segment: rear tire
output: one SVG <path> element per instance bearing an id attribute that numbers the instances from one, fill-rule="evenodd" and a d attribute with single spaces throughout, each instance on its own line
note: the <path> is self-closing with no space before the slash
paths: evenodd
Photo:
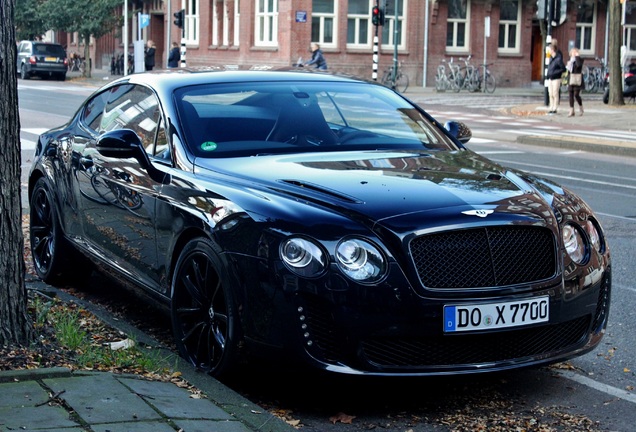
<path id="1" fill-rule="evenodd" d="M 84 275 L 84 271 L 72 272 L 69 261 L 72 257 L 80 258 L 78 254 L 64 239 L 55 204 L 53 194 L 44 178 L 40 178 L 36 183 L 30 198 L 30 232 L 31 252 L 36 273 L 43 281 L 52 285 L 62 285 L 72 280 L 73 275 L 80 276 Z M 87 269 L 86 265 L 77 266 L 76 262 L 76 268 Z"/>
<path id="2" fill-rule="evenodd" d="M 27 80 L 30 78 L 30 74 L 26 71 L 26 67 L 23 63 L 23 65 L 21 65 L 20 74 L 21 79 L 26 80 Z"/>
<path id="3" fill-rule="evenodd" d="M 219 257 L 220 250 L 207 238 L 196 238 L 187 243 L 180 255 L 176 264 L 172 281 L 171 308 L 172 326 L 176 344 L 181 356 L 197 368 L 217 378 L 228 375 L 238 364 L 241 337 L 238 314 L 229 280 Z"/>

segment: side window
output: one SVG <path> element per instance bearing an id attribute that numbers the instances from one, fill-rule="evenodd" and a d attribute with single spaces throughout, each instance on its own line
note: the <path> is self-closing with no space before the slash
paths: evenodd
<path id="1" fill-rule="evenodd" d="M 155 151 L 154 146 L 160 119 L 160 111 L 157 97 L 150 90 L 145 87 L 137 85 L 124 85 L 117 88 L 114 88 L 105 109 L 101 124 L 101 130 L 105 131 L 121 129 L 130 129 L 136 132 L 140 138 L 144 147 L 149 154 L 153 155 Z"/>
<path id="2" fill-rule="evenodd" d="M 110 91 L 104 91 L 91 99 L 85 106 L 81 118 L 84 125 L 99 134 L 99 128 L 101 123 L 105 105 L 106 105 Z"/>

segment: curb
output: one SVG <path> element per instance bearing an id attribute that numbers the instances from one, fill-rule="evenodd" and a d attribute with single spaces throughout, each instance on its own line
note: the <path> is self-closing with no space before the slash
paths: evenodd
<path id="1" fill-rule="evenodd" d="M 161 351 L 161 362 L 168 368 L 177 370 L 181 373 L 181 377 L 204 393 L 210 401 L 253 430 L 261 432 L 289 432 L 295 429 L 265 409 L 252 402 L 214 378 L 198 370 L 152 337 L 141 330 L 126 322 L 114 318 L 105 308 L 74 296 L 49 285 L 38 279 L 27 279 L 26 284 L 28 289 L 35 289 L 53 297 L 57 297 L 66 302 L 71 301 L 86 309 L 108 325 L 115 329 L 133 337 L 139 343 L 138 347 L 143 350 L 148 346 L 152 347 L 153 351 Z M 9 371 L 0 371 L 0 383 L 78 376 L 94 373 L 90 371 L 75 371 L 62 367 L 40 369 Z M 117 374 L 124 375 L 135 376 L 130 374 Z"/>
<path id="2" fill-rule="evenodd" d="M 63 378 L 70 377 L 72 373 L 71 369 L 64 367 L 52 367 L 54 368 L 33 369 L 0 371 L 0 383 L 6 383 L 20 381 L 25 381 L 40 380 L 54 378 Z"/>
<path id="3" fill-rule="evenodd" d="M 583 141 L 579 138 L 573 137 L 560 137 L 556 138 L 541 136 L 528 135 L 526 136 L 519 136 L 516 141 L 521 144 L 535 145 L 547 147 L 587 151 L 588 152 L 608 154 L 621 156 L 636 157 L 636 150 L 634 142 L 601 140 L 596 140 L 594 143 L 589 141 Z"/>

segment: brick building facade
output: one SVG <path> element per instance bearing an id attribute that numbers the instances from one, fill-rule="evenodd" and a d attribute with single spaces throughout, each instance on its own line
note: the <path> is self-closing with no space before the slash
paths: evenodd
<path id="1" fill-rule="evenodd" d="M 150 14 L 150 25 L 141 31 L 143 40 L 153 39 L 157 46 L 156 62 L 159 67 L 165 67 L 171 41 L 181 42 L 181 29 L 173 24 L 174 13 L 183 9 L 187 66 L 289 66 L 310 57 L 309 46 L 312 41 L 320 43 L 331 70 L 352 74 L 370 79 L 374 70 L 373 55 L 377 28 L 379 59 L 377 69 L 380 74 L 392 64 L 397 40 L 398 58 L 411 79 L 411 85 L 433 87 L 437 68 L 442 62 L 457 61 L 471 55 L 471 63 L 477 65 L 486 61 L 501 87 L 526 86 L 541 80 L 544 64 L 544 48 L 547 34 L 546 21 L 537 19 L 537 0 L 432 0 L 379 0 L 381 5 L 385 3 L 385 24 L 378 28 L 372 24 L 372 8 L 378 0 L 147 0 L 133 4 L 141 8 L 131 10 L 128 29 L 130 43 L 138 37 L 136 13 Z M 565 58 L 570 45 L 578 45 L 589 66 L 599 65 L 594 58 L 607 56 L 607 28 L 606 13 L 608 0 L 561 0 L 567 4 L 567 11 L 562 24 L 552 27 L 551 36 L 559 41 Z M 93 44 L 91 48 L 95 68 L 107 67 L 111 57 L 123 52 L 122 30 Z M 629 15 L 625 31 L 628 47 L 636 54 L 636 11 Z M 74 43 L 67 35 L 66 43 L 71 51 Z M 629 38 L 634 26 L 634 42 Z M 395 32 L 396 17 L 399 28 Z"/>

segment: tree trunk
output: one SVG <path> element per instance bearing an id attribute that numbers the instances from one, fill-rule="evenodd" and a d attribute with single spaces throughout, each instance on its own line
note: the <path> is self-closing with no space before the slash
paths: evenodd
<path id="1" fill-rule="evenodd" d="M 623 90 L 623 85 L 622 81 L 624 76 L 622 66 L 620 62 L 621 32 L 622 32 L 621 19 L 621 5 L 620 0 L 608 0 L 609 16 L 609 53 L 608 51 L 609 58 L 608 67 L 609 65 L 610 81 L 609 88 L 610 88 L 608 105 L 624 105 Z"/>
<path id="2" fill-rule="evenodd" d="M 84 76 L 90 78 L 92 77 L 92 62 L 90 56 L 90 35 L 83 37 L 84 43 L 84 55 L 85 61 Z"/>
<path id="3" fill-rule="evenodd" d="M 21 154 L 19 133 L 20 129 L 17 88 L 16 63 L 17 48 L 15 41 L 14 12 L 15 0 L 0 0 L 0 20 L 3 24 L 0 28 L 0 108 L 0 238 L 3 244 L 0 256 L 0 345 L 26 345 L 30 340 L 32 333 L 31 321 L 27 312 L 27 296 L 25 284 L 24 242 L 21 224 Z"/>

